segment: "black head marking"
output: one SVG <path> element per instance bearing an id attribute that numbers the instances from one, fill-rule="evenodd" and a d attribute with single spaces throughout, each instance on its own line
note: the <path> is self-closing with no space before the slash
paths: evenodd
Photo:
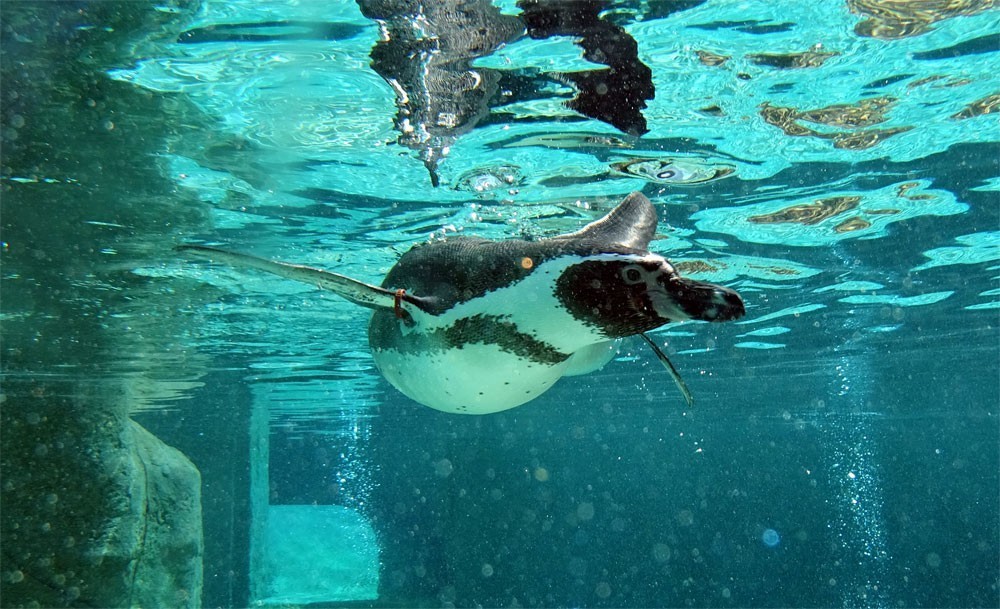
<path id="1" fill-rule="evenodd" d="M 618 338 L 637 334 L 653 329 L 669 322 L 693 319 L 704 321 L 727 321 L 741 317 L 745 313 L 743 301 L 735 291 L 713 284 L 681 277 L 668 261 L 653 253 L 642 256 L 632 255 L 611 256 L 583 261 L 568 268 L 557 281 L 555 294 L 559 300 L 576 319 L 601 332 L 606 338 Z"/>
<path id="2" fill-rule="evenodd" d="M 619 338 L 633 335 L 656 328 L 667 322 L 657 311 L 650 296 L 646 278 L 661 271 L 660 265 L 654 262 L 643 263 L 632 260 L 587 260 L 569 267 L 556 282 L 556 296 L 573 316 L 587 325 L 599 330 L 606 338 Z"/>

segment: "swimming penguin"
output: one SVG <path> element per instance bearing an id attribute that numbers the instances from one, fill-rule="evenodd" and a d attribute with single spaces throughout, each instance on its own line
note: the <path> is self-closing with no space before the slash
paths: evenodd
<path id="1" fill-rule="evenodd" d="M 319 269 L 268 260 L 205 246 L 183 245 L 179 249 L 212 260 L 260 270 L 318 286 L 374 311 L 369 326 L 369 341 L 376 367 L 393 386 L 418 403 L 449 413 L 486 414 L 517 407 L 541 395 L 562 376 L 584 374 L 600 368 L 614 356 L 617 340 L 641 333 L 670 372 L 690 403 L 690 394 L 661 350 L 643 333 L 675 320 L 727 321 L 744 315 L 744 303 L 735 290 L 682 277 L 664 257 L 647 251 L 657 226 L 657 213 L 647 197 L 634 191 L 607 215 L 576 232 L 534 241 L 515 240 L 493 241 L 462 236 L 415 246 L 392 267 L 379 287 Z"/>

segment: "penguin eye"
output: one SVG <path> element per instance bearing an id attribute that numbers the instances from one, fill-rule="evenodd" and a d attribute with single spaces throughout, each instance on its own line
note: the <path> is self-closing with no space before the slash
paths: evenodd
<path id="1" fill-rule="evenodd" d="M 633 266 L 629 266 L 631 267 L 626 267 L 623 271 L 623 277 L 628 284 L 636 284 L 642 282 L 643 276 L 639 269 Z"/>

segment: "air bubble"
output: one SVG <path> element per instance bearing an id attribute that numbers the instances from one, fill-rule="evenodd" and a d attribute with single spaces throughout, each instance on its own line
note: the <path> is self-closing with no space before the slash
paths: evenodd
<path id="1" fill-rule="evenodd" d="M 450 476 L 454 470 L 453 464 L 447 459 L 442 459 L 433 463 L 435 475 L 441 478 L 446 478 Z"/>
<path id="2" fill-rule="evenodd" d="M 776 530 L 768 528 L 764 530 L 761 537 L 762 541 L 765 545 L 769 547 L 773 547 L 777 546 L 780 542 L 780 536 Z"/>
<path id="3" fill-rule="evenodd" d="M 938 568 L 942 564 L 942 560 L 939 554 L 933 552 L 926 554 L 925 561 L 928 566 L 932 568 Z"/>
<path id="4" fill-rule="evenodd" d="M 658 543 L 653 546 L 652 553 L 655 560 L 660 563 L 667 562 L 670 558 L 672 553 L 670 547 L 664 543 Z"/>
<path id="5" fill-rule="evenodd" d="M 606 582 L 600 582 L 596 587 L 595 592 L 598 597 L 602 599 L 606 599 L 610 596 L 612 591 L 610 585 Z"/>

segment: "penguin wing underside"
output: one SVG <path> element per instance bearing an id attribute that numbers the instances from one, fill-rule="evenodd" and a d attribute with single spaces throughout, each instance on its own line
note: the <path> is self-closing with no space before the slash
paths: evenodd
<path id="1" fill-rule="evenodd" d="M 311 267 L 269 260 L 246 254 L 232 252 L 212 247 L 195 245 L 180 245 L 177 249 L 208 260 L 226 263 L 239 268 L 252 268 L 293 280 L 313 285 L 332 292 L 356 304 L 373 309 L 385 308 L 392 309 L 398 305 L 397 297 L 412 302 L 419 300 L 411 295 L 399 296 L 393 291 L 365 283 L 343 275 Z"/>

